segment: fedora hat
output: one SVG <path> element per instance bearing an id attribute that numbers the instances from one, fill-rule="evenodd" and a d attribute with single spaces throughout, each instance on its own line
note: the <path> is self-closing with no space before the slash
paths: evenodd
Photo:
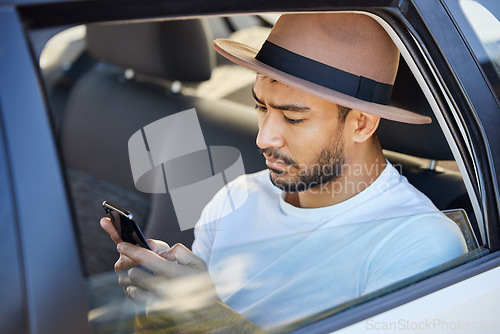
<path id="1" fill-rule="evenodd" d="M 216 39 L 213 43 L 215 49 L 223 56 L 236 63 L 288 85 L 337 104 L 394 121 L 415 124 L 423 124 L 432 122 L 429 117 L 388 105 L 397 71 L 399 60 L 399 52 L 386 31 L 373 19 L 367 15 L 352 13 L 311 13 L 309 14 L 284 14 L 277 21 L 260 50 L 248 46 L 229 39 Z"/>

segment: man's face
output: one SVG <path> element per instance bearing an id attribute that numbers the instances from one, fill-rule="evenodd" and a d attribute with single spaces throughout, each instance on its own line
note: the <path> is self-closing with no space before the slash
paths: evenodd
<path id="1" fill-rule="evenodd" d="M 286 191 L 303 191 L 320 184 L 323 184 L 338 177 L 342 172 L 342 167 L 345 162 L 343 130 L 344 123 L 339 120 L 337 105 L 281 83 L 259 74 L 253 88 L 253 92 L 258 111 L 259 133 L 257 137 L 257 144 L 266 159 L 266 163 L 270 170 L 271 181 L 278 187 Z"/>

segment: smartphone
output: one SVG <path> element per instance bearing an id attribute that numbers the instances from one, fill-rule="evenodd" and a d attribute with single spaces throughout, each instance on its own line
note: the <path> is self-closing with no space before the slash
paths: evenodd
<path id="1" fill-rule="evenodd" d="M 137 225 L 133 219 L 133 215 L 129 212 L 107 201 L 103 201 L 102 205 L 108 216 L 114 225 L 119 234 L 120 234 L 123 241 L 126 242 L 138 245 L 147 249 L 151 250 L 151 249 L 138 225 Z"/>

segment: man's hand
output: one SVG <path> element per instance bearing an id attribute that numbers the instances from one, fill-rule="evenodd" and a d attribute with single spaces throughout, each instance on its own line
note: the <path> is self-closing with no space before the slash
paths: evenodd
<path id="1" fill-rule="evenodd" d="M 199 304 L 213 303 L 214 299 L 218 299 L 214 285 L 208 273 L 205 262 L 180 243 L 171 248 L 163 241 L 148 239 L 152 251 L 122 241 L 112 222 L 107 218 L 102 218 L 101 225 L 117 245 L 120 256 L 114 267 L 119 277 L 119 283 L 127 295 L 138 304 L 146 304 L 149 310 L 170 305 L 185 308 L 195 307 Z"/>
<path id="2" fill-rule="evenodd" d="M 115 264 L 115 270 L 119 277 L 119 282 L 128 297 L 132 299 L 138 308 L 139 313 L 146 315 L 140 321 L 143 329 L 158 328 L 174 328 L 174 331 L 188 331 L 210 333 L 233 333 L 236 329 L 241 333 L 254 333 L 261 330 L 247 319 L 231 309 L 220 300 L 217 293 L 204 261 L 181 244 L 177 244 L 170 248 L 167 244 L 161 241 L 148 239 L 151 251 L 136 245 L 123 242 L 109 218 L 104 218 L 100 221 L 102 227 L 116 244 L 121 257 Z"/>
<path id="3" fill-rule="evenodd" d="M 130 297 L 130 295 L 126 290 L 133 290 L 131 286 L 132 284 L 128 276 L 127 270 L 139 266 L 136 262 L 129 258 L 125 256 L 120 254 L 119 258 L 115 264 L 114 268 L 119 278 L 119 283 L 126 295 Z M 100 222 L 101 227 L 108 233 L 113 241 L 117 245 L 123 242 L 119 234 L 111 221 L 108 217 L 103 217 Z M 166 243 L 150 241 L 148 239 L 148 243 L 152 249 L 158 253 L 169 249 L 170 248 Z"/>
<path id="4" fill-rule="evenodd" d="M 120 273 L 123 269 L 127 270 L 128 278 L 123 279 L 121 284 L 132 299 L 145 305 L 147 314 L 152 312 L 172 310 L 177 311 L 189 311 L 196 310 L 210 306 L 217 302 L 218 298 L 215 287 L 208 272 L 204 261 L 181 244 L 177 244 L 171 248 L 161 241 L 151 240 L 152 251 L 127 243 L 119 243 L 117 247 L 121 255 L 121 261 L 115 265 L 115 270 Z M 134 264 L 148 270 L 150 273 L 137 267 L 129 269 Z"/>

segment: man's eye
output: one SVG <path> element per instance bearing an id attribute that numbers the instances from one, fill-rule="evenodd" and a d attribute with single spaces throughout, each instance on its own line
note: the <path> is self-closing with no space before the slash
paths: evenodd
<path id="1" fill-rule="evenodd" d="M 300 123 L 304 121 L 304 119 L 291 119 L 285 116 L 284 117 L 285 122 L 290 124 L 295 125 Z"/>
<path id="2" fill-rule="evenodd" d="M 255 108 L 256 110 L 264 112 L 268 110 L 267 109 L 265 106 L 263 106 L 256 104 Z"/>

